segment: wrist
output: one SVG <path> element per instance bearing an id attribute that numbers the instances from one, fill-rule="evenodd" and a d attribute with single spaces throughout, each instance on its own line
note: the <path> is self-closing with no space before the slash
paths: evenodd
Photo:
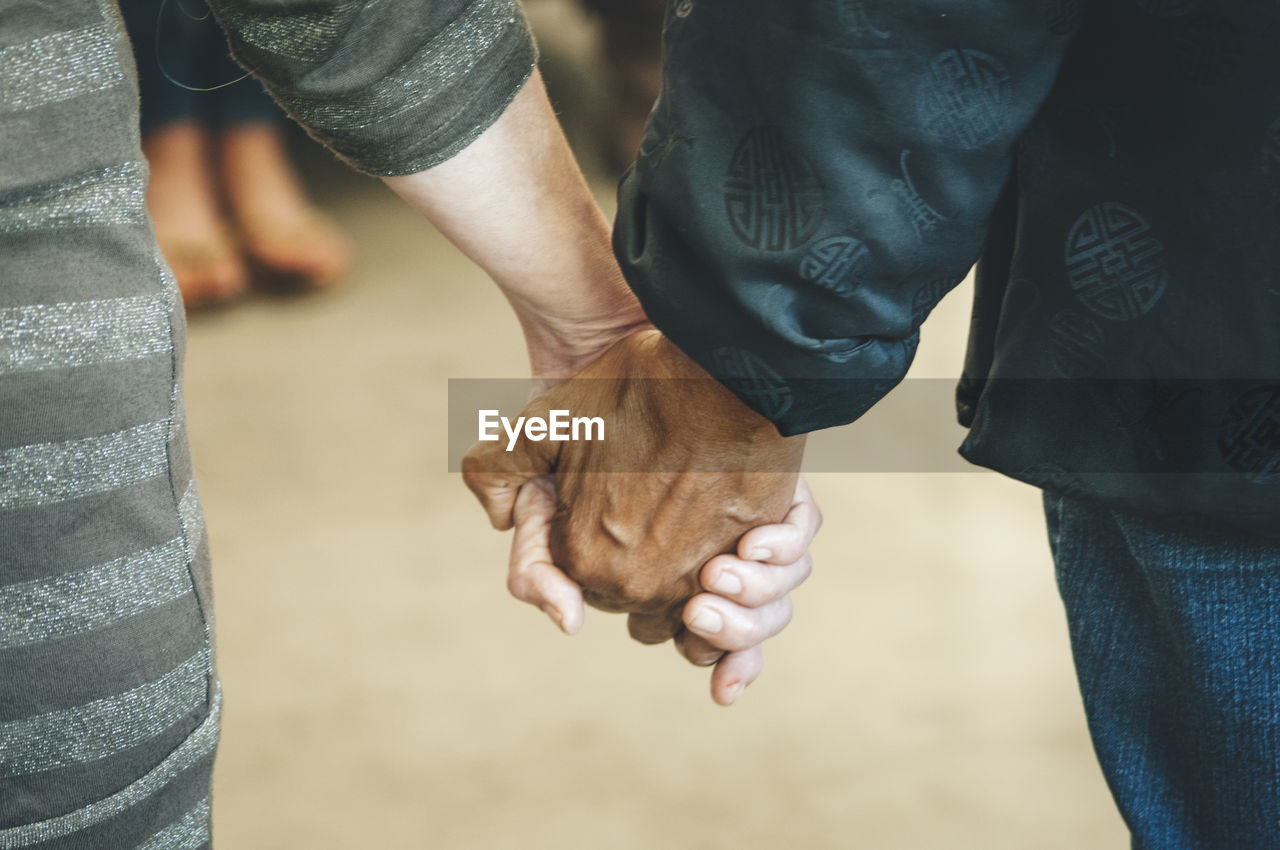
<path id="1" fill-rule="evenodd" d="M 632 334 L 652 327 L 647 318 L 637 307 L 636 312 L 624 311 L 592 321 L 571 323 L 556 322 L 541 318 L 521 319 L 529 355 L 532 375 L 542 389 L 571 378 L 595 362 L 618 341 Z"/>
<path id="2" fill-rule="evenodd" d="M 623 280 L 610 255 L 608 263 L 577 279 L 588 281 L 578 287 L 564 282 L 553 290 L 556 297 L 539 299 L 541 303 L 512 302 L 524 333 L 533 377 L 548 386 L 573 376 L 594 362 L 620 340 L 638 331 L 652 327 L 640 304 Z"/>
<path id="3" fill-rule="evenodd" d="M 690 439 L 711 444 L 761 447 L 767 445 L 787 446 L 786 453 L 794 456 L 796 469 L 805 441 L 804 436 L 782 437 L 773 422 L 750 407 L 727 387 L 707 372 L 656 328 L 648 326 L 628 334 L 582 374 L 582 378 L 604 379 L 631 384 L 638 388 L 638 396 L 652 399 L 652 404 L 644 405 L 652 417 L 653 428 L 660 433 L 683 433 Z M 697 416 L 690 416 L 689 411 L 698 411 Z"/>
<path id="4" fill-rule="evenodd" d="M 785 438 L 781 436 L 773 422 L 750 407 L 725 385 L 709 373 L 666 336 L 655 330 L 651 340 L 650 373 L 672 380 L 687 404 L 704 412 L 698 421 L 707 439 L 722 440 L 732 443 L 794 443 L 802 447 L 805 441 L 803 436 L 796 438 Z"/>

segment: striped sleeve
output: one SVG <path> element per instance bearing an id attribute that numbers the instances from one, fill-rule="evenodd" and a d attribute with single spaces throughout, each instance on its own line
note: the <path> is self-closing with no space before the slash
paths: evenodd
<path id="1" fill-rule="evenodd" d="M 210 5 L 228 34 L 236 59 L 256 75 L 282 106 L 315 137 L 356 169 L 380 176 L 405 175 L 435 166 L 463 150 L 497 119 L 529 78 L 536 60 L 536 49 L 517 0 L 386 0 L 376 3 L 357 0 L 211 0 Z"/>

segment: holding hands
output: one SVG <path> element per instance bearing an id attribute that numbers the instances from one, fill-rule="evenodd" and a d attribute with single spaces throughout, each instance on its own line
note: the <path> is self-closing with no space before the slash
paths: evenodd
<path id="1" fill-rule="evenodd" d="M 498 120 L 456 156 L 424 172 L 383 179 L 491 276 L 510 303 L 525 335 L 534 376 L 543 392 L 523 412 L 546 420 L 551 409 L 605 420 L 607 433 L 603 442 L 535 442 L 522 437 L 509 453 L 501 442 L 481 442 L 464 458 L 463 476 L 498 529 L 515 528 L 509 583 L 515 596 L 538 606 L 571 635 L 582 626 L 585 602 L 608 611 L 628 612 L 631 635 L 648 644 L 674 638 L 678 649 L 695 664 L 716 664 L 711 683 L 715 701 L 728 705 L 761 672 L 760 642 L 785 627 L 792 613 L 788 594 L 811 570 L 807 550 L 820 522 L 817 509 L 798 475 L 804 437 L 785 438 L 653 328 L 623 278 L 610 246 L 610 229 L 576 165 L 536 71 Z"/>
<path id="2" fill-rule="evenodd" d="M 498 529 L 515 528 L 508 583 L 513 596 L 541 607 L 567 634 L 581 628 L 585 601 L 602 610 L 629 613 L 629 633 L 643 643 L 659 643 L 673 637 L 680 652 L 694 664 L 714 665 L 712 699 L 727 706 L 761 673 L 761 642 L 784 628 L 792 615 L 788 593 L 806 578 L 812 566 L 807 549 L 821 521 L 818 510 L 798 473 L 804 437 L 785 438 L 653 329 L 626 336 L 575 377 L 534 398 L 522 415 L 545 417 L 553 408 L 601 418 L 608 424 L 604 441 L 519 441 L 511 452 L 501 443 L 478 443 L 463 460 L 464 478 Z"/>

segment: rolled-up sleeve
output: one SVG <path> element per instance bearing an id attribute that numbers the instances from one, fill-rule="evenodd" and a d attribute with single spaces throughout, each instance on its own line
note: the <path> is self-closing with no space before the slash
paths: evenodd
<path id="1" fill-rule="evenodd" d="M 463 150 L 497 119 L 529 78 L 536 60 L 535 45 L 517 0 L 208 0 L 220 24 L 227 32 L 234 57 L 260 80 L 285 110 L 315 137 L 358 170 L 381 176 L 405 175 L 435 166 Z"/>
<path id="2" fill-rule="evenodd" d="M 1084 0 L 1046 3 L 1006 0 L 680 0 L 670 5 L 664 35 L 663 87 L 636 164 L 621 183 L 614 245 L 625 275 L 657 327 L 786 435 L 847 423 L 858 417 L 901 380 L 915 353 L 921 323 L 941 297 L 963 278 L 982 250 L 988 218 L 1010 175 L 1016 142 L 1045 100 L 1084 8 Z"/>

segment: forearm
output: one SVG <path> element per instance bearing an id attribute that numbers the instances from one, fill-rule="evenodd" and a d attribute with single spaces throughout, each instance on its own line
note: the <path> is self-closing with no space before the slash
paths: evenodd
<path id="1" fill-rule="evenodd" d="M 621 276 L 610 245 L 610 227 L 586 185 L 548 101 L 537 71 L 495 123 L 459 154 L 441 164 L 412 175 L 384 178 L 387 184 L 440 229 L 443 234 L 490 275 L 510 301 L 524 329 L 535 376 L 546 378 L 569 377 L 619 338 L 645 324 L 644 314 Z"/>
<path id="2" fill-rule="evenodd" d="M 359 170 L 386 178 L 388 183 L 493 277 L 511 302 L 523 326 L 536 377 L 554 379 L 572 375 L 621 336 L 644 322 L 643 313 L 623 282 L 612 255 L 607 225 L 587 188 L 550 107 L 534 64 L 535 46 L 515 0 L 338 0 L 318 5 L 310 0 L 210 0 L 236 55 L 309 132 Z"/>

